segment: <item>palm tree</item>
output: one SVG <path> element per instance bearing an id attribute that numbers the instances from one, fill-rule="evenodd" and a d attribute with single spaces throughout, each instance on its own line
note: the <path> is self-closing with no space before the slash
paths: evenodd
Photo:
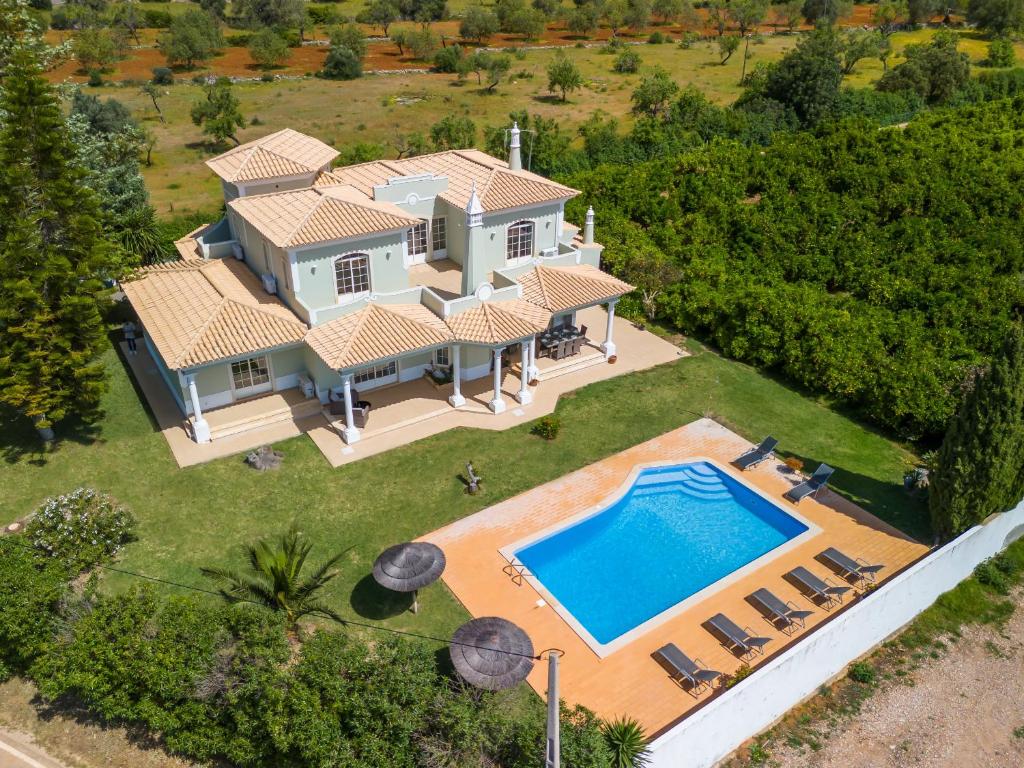
<path id="1" fill-rule="evenodd" d="M 299 620 L 307 615 L 318 614 L 343 622 L 342 618 L 331 608 L 316 598 L 316 593 L 339 574 L 334 567 L 345 553 L 339 552 L 315 569 L 311 575 L 303 577 L 301 572 L 313 544 L 304 539 L 294 522 L 275 544 L 264 539 L 244 547 L 248 562 L 248 570 L 243 573 L 234 570 L 218 568 L 202 568 L 202 574 L 226 584 L 219 591 L 222 597 L 230 603 L 251 602 L 285 614 L 287 629 L 294 631 Z"/>
<path id="2" fill-rule="evenodd" d="M 603 724 L 602 731 L 607 745 L 612 750 L 614 768 L 643 768 L 649 764 L 650 753 L 646 736 L 641 726 L 634 718 L 622 718 Z"/>

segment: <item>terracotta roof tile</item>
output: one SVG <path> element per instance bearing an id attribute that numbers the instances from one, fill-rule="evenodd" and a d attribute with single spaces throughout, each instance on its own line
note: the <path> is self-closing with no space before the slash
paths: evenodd
<path id="1" fill-rule="evenodd" d="M 350 186 L 338 186 L 304 189 L 238 198 L 229 202 L 229 206 L 278 247 L 284 248 L 342 239 L 363 235 L 403 229 L 419 223 L 419 219 L 405 212 L 394 204 L 374 201 Z"/>
<path id="2" fill-rule="evenodd" d="M 122 284 L 123 290 L 145 327 L 146 333 L 169 368 L 177 370 L 301 341 L 308 328 L 280 300 L 264 292 L 257 278 L 243 264 L 232 259 L 174 262 L 148 268 Z"/>
<path id="3" fill-rule="evenodd" d="M 242 182 L 313 173 L 332 162 L 339 153 L 328 145 L 314 138 L 290 129 L 285 129 L 234 148 L 205 162 L 222 179 L 229 182 Z"/>
<path id="4" fill-rule="evenodd" d="M 448 317 L 447 323 L 458 341 L 473 343 L 498 344 L 515 341 L 540 332 L 547 328 L 550 322 L 550 313 L 534 304 L 517 299 L 501 301 L 485 301 L 476 307 Z"/>
<path id="5" fill-rule="evenodd" d="M 634 287 L 590 265 L 583 265 L 564 267 L 550 267 L 539 265 L 515 279 L 523 288 L 524 299 L 553 313 L 595 303 L 631 292 Z"/>
<path id="6" fill-rule="evenodd" d="M 202 258 L 198 246 L 196 239 L 210 227 L 210 224 L 204 224 L 181 238 L 173 242 L 182 260 L 197 260 Z"/>
<path id="7" fill-rule="evenodd" d="M 420 304 L 390 305 L 373 302 L 364 308 L 315 327 L 307 334 L 306 341 L 327 366 L 336 370 L 356 367 L 398 355 L 444 344 L 452 340 L 452 333 L 442 320 Z"/>
<path id="8" fill-rule="evenodd" d="M 373 197 L 373 186 L 385 183 L 390 178 L 406 175 L 402 170 L 389 163 L 381 161 L 374 161 L 321 172 L 314 181 L 314 186 L 350 185 L 369 197 Z"/>

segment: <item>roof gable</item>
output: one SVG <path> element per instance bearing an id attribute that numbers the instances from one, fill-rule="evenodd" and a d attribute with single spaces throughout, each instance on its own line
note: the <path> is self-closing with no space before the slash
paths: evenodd
<path id="1" fill-rule="evenodd" d="M 243 144 L 207 161 L 206 165 L 225 181 L 234 183 L 269 179 L 314 173 L 332 162 L 340 154 L 328 145 L 314 138 L 290 129 L 284 129 L 253 141 Z"/>
<path id="2" fill-rule="evenodd" d="M 458 341 L 474 343 L 497 344 L 508 342 L 527 337 L 543 331 L 550 323 L 550 314 L 537 306 L 518 299 L 503 301 L 486 301 L 471 309 L 448 317 L 447 322 Z"/>
<path id="3" fill-rule="evenodd" d="M 566 267 L 551 267 L 538 265 L 515 279 L 522 286 L 524 299 L 551 312 L 558 312 L 616 297 L 632 291 L 634 287 L 590 265 L 582 265 Z"/>

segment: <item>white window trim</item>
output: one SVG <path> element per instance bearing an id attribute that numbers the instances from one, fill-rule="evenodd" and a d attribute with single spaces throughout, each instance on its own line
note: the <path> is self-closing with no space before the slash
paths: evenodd
<path id="1" fill-rule="evenodd" d="M 353 386 L 369 389 L 387 385 L 399 381 L 400 373 L 400 367 L 397 359 L 392 359 L 373 364 L 356 369 L 352 371 L 353 381 Z M 390 366 L 394 366 L 394 372 L 382 376 L 376 377 L 363 381 L 358 381 L 358 377 L 368 372 L 379 370 Z"/>
<path id="2" fill-rule="evenodd" d="M 372 261 L 369 253 L 365 251 L 351 251 L 334 257 L 331 262 L 332 270 L 331 278 L 334 282 L 334 286 L 337 305 L 343 305 L 352 303 L 370 295 L 373 289 L 374 279 Z M 366 291 L 343 294 L 338 292 L 337 280 L 337 263 L 343 260 L 355 256 L 361 256 L 365 257 L 367 265 L 368 283 L 368 288 Z"/>
<path id="3" fill-rule="evenodd" d="M 447 216 L 438 216 L 430 218 L 429 231 L 429 239 L 431 252 L 433 259 L 442 259 L 447 257 L 447 247 L 448 237 Z M 445 248 L 434 249 L 434 239 L 435 229 L 434 222 L 439 220 L 444 223 L 445 237 Z"/>
<path id="4" fill-rule="evenodd" d="M 528 262 L 532 260 L 537 249 L 537 229 L 536 222 L 530 219 L 519 219 L 505 226 L 505 261 L 506 265 L 516 265 Z M 531 246 L 530 251 L 527 255 L 518 257 L 509 257 L 509 235 L 512 228 L 523 224 L 529 224 L 531 228 Z"/>
<path id="5" fill-rule="evenodd" d="M 406 233 L 407 242 L 406 253 L 410 263 L 412 258 L 422 256 L 425 262 L 431 254 L 431 227 L 429 221 L 421 221 L 421 222 L 409 228 Z M 423 228 L 423 251 L 414 254 L 411 249 L 413 243 L 407 239 L 418 226 Z"/>
<path id="6" fill-rule="evenodd" d="M 271 353 L 267 352 L 257 353 L 227 361 L 227 371 L 229 386 L 233 401 L 240 399 L 237 394 L 238 390 L 235 384 L 235 379 L 232 367 L 235 363 L 244 362 L 261 357 L 266 360 L 269 380 L 271 387 L 271 391 L 276 391 L 275 378 Z M 242 400 L 252 395 L 241 396 Z"/>
<path id="7" fill-rule="evenodd" d="M 451 355 L 449 347 L 440 347 L 435 349 L 432 355 L 432 363 L 436 366 L 445 368 L 449 368 L 451 365 Z M 441 362 L 439 359 L 440 354 L 445 357 L 445 362 Z"/>

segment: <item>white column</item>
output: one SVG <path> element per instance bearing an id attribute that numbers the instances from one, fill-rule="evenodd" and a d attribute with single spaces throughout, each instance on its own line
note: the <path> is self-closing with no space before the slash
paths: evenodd
<path id="1" fill-rule="evenodd" d="M 506 405 L 501 396 L 501 354 L 504 348 L 497 348 L 493 350 L 493 381 L 494 397 L 487 405 L 493 413 L 500 414 L 506 410 Z"/>
<path id="2" fill-rule="evenodd" d="M 200 443 L 209 443 L 211 439 L 210 429 L 202 413 L 196 384 L 194 375 L 191 374 L 186 376 L 193 413 L 193 430 L 195 442 Z"/>
<path id="3" fill-rule="evenodd" d="M 517 395 L 517 399 L 520 404 L 528 404 L 532 402 L 532 394 L 529 390 L 529 382 L 530 378 L 529 369 L 529 354 L 530 344 L 525 341 L 521 345 L 521 384 L 520 389 Z"/>
<path id="4" fill-rule="evenodd" d="M 539 375 L 539 370 L 536 361 L 536 356 L 537 340 L 535 335 L 531 340 L 529 346 L 529 376 L 531 380 L 537 379 Z"/>
<path id="5" fill-rule="evenodd" d="M 344 440 L 348 445 L 359 441 L 360 437 L 359 430 L 355 427 L 354 420 L 352 393 L 352 375 L 348 374 L 343 377 L 343 388 L 346 426 L 343 433 Z"/>
<path id="6" fill-rule="evenodd" d="M 465 399 L 461 394 L 461 364 L 460 355 L 461 347 L 453 344 L 450 348 L 450 356 L 452 365 L 453 385 L 453 393 L 448 399 L 449 403 L 456 408 L 460 407 L 465 404 Z"/>
<path id="7" fill-rule="evenodd" d="M 614 312 L 617 300 L 607 302 L 607 314 L 606 337 L 604 342 L 601 346 L 607 360 L 616 354 L 616 347 L 613 340 L 613 334 Z"/>

